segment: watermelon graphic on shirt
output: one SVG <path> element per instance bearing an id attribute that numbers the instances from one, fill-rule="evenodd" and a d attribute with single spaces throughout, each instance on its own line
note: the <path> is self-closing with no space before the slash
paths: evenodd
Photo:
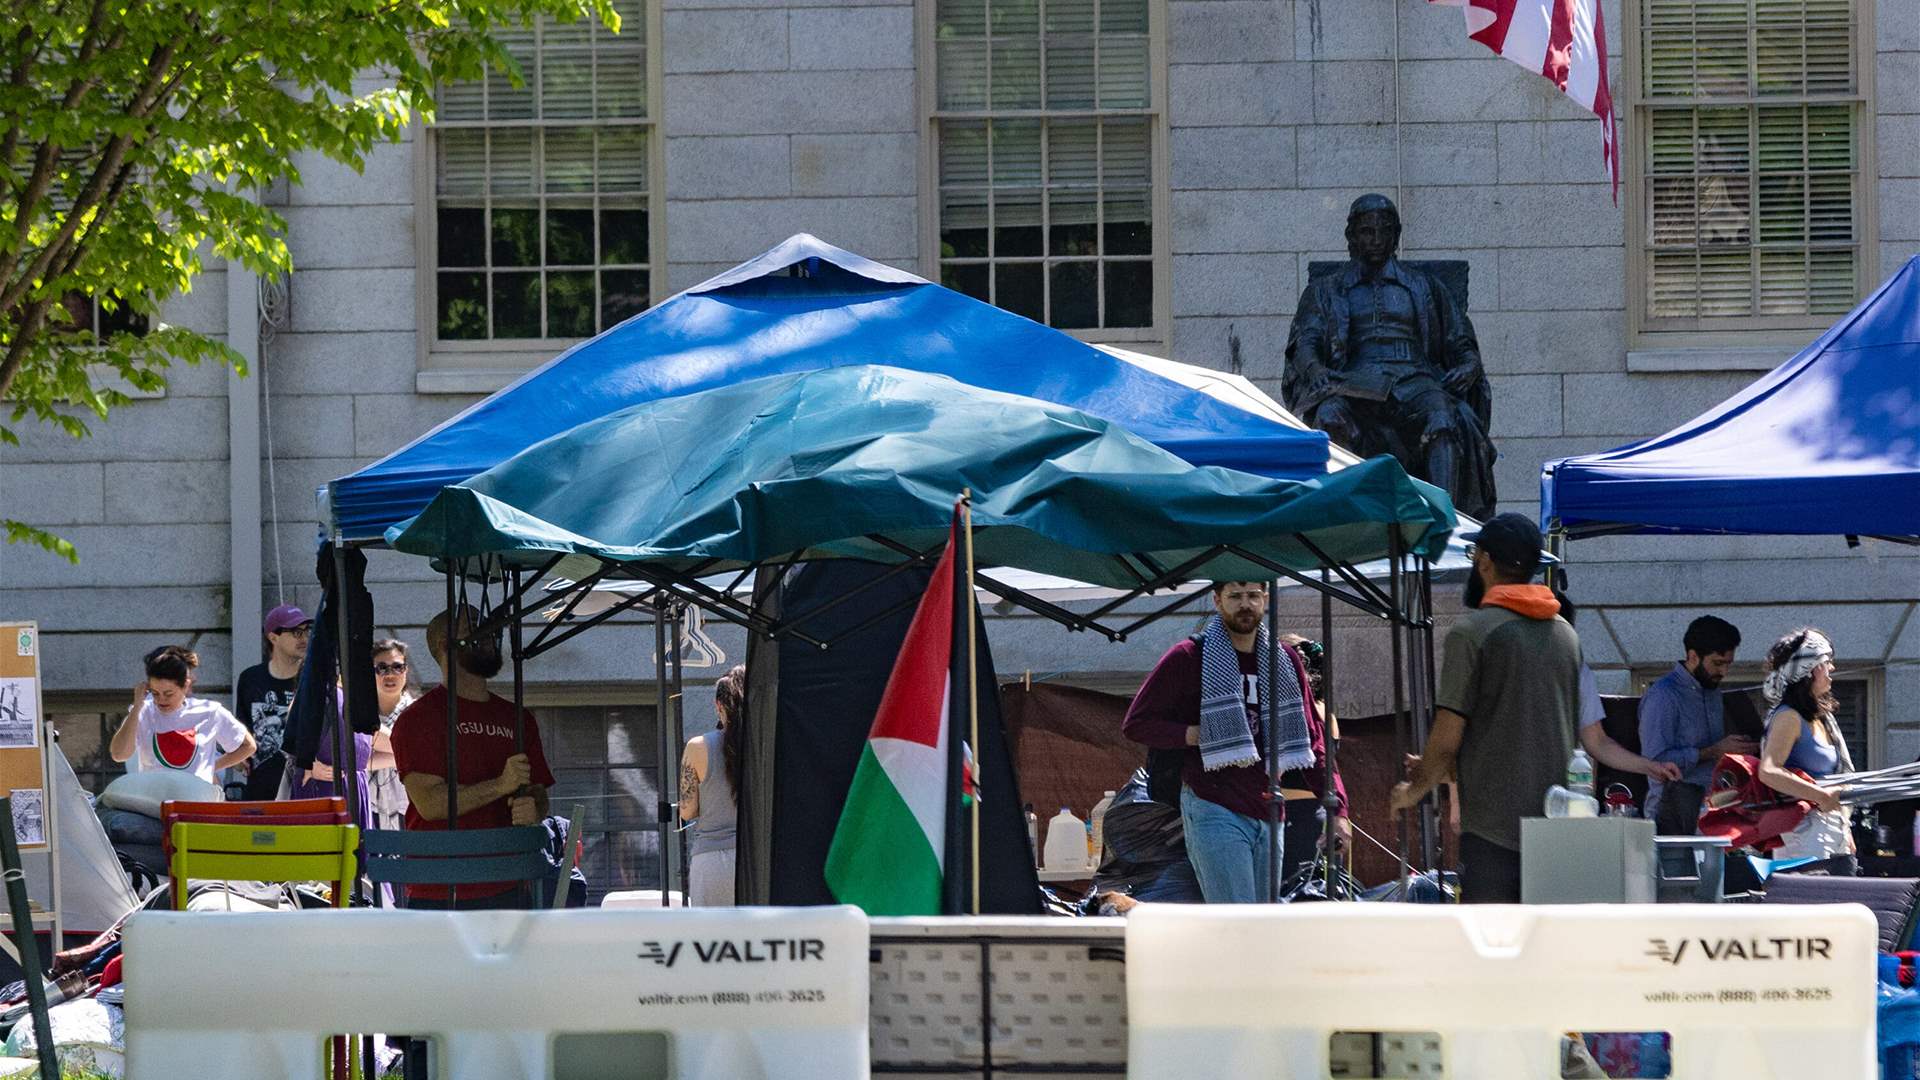
<path id="1" fill-rule="evenodd" d="M 185 769 L 191 765 L 197 745 L 195 730 L 190 729 L 156 732 L 153 736 L 153 749 L 155 759 L 171 769 Z"/>

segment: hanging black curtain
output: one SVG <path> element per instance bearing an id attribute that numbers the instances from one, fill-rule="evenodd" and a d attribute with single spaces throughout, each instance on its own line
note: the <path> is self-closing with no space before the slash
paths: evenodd
<path id="1" fill-rule="evenodd" d="M 315 572 L 324 590 L 320 605 L 315 614 L 307 658 L 300 673 L 295 702 L 287 717 L 284 751 L 303 770 L 311 769 L 327 717 L 335 706 L 335 671 L 340 670 L 345 681 L 348 711 L 354 732 L 368 735 L 378 730 L 379 718 L 377 691 L 371 666 L 373 615 L 371 596 L 364 584 L 366 561 L 364 554 L 354 548 L 344 551 L 345 579 L 343 588 L 335 580 L 334 552 L 330 541 L 320 545 Z M 339 644 L 339 604 L 347 604 L 348 639 L 343 650 Z M 348 661 L 344 666 L 336 663 L 343 655 Z"/>
<path id="2" fill-rule="evenodd" d="M 832 609 L 807 618 L 798 628 L 816 639 L 828 640 L 888 610 L 893 613 L 823 649 L 788 636 L 771 645 L 756 643 L 749 660 L 750 693 L 762 695 L 749 706 L 755 722 L 771 718 L 751 735 L 757 746 L 771 745 L 772 775 L 756 774 L 745 785 L 768 803 L 764 849 L 744 835 L 741 846 L 766 866 L 766 901 L 776 905 L 834 904 L 821 873 L 851 780 L 917 601 L 928 587 L 930 569 L 898 573 Z M 981 839 L 983 913 L 1038 914 L 1040 901 L 1011 759 L 999 714 L 993 669 L 983 623 L 977 626 L 981 746 L 976 749 L 983 789 Z M 874 564 L 835 559 L 795 567 L 780 585 L 776 608 L 785 614 L 801 613 L 871 582 L 887 569 Z M 777 683 L 754 669 L 769 658 L 777 665 Z M 969 852 L 950 848 L 950 857 L 965 867 Z M 742 869 L 742 885 L 753 885 L 754 871 Z M 743 815 L 743 831 L 759 824 Z"/>

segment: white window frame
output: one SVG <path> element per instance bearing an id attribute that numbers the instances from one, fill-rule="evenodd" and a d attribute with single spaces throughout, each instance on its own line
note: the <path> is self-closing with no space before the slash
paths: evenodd
<path id="1" fill-rule="evenodd" d="M 416 391 L 423 393 L 490 393 L 501 388 L 585 338 L 551 338 L 441 341 L 438 337 L 438 253 L 434 126 L 415 119 L 413 135 L 416 272 Z M 666 297 L 665 146 L 661 119 L 664 88 L 661 0 L 644 0 L 647 115 L 618 125 L 639 127 L 647 131 L 645 204 L 648 214 L 649 306 Z M 598 127 L 605 121 L 559 120 L 528 120 L 524 126 Z M 460 125 L 466 127 L 523 125 L 501 123 Z"/>
<path id="2" fill-rule="evenodd" d="M 940 119 L 990 120 L 1014 117 L 1039 120 L 1139 116 L 1149 117 L 1150 194 L 1152 222 L 1151 278 L 1153 293 L 1151 326 L 1125 328 L 1061 329 L 1081 341 L 1119 345 L 1167 356 L 1172 332 L 1170 214 L 1170 127 L 1167 103 L 1167 0 L 1147 0 L 1150 92 L 1147 109 L 1117 110 L 939 110 L 937 52 L 935 45 L 937 0 L 915 0 L 915 38 L 921 141 L 919 180 L 921 274 L 933 282 L 941 282 L 941 204 L 939 183 Z"/>
<path id="3" fill-rule="evenodd" d="M 1626 264 L 1627 268 L 1628 368 L 1642 371 L 1769 370 L 1818 337 L 1832 321 L 1832 316 L 1750 316 L 1699 329 L 1650 328 L 1647 301 L 1649 251 L 1646 243 L 1645 122 L 1641 40 L 1643 0 L 1622 0 L 1624 55 L 1623 91 Z M 1875 0 L 1856 0 L 1854 45 L 1857 82 L 1854 129 L 1858 178 L 1854 199 L 1859 240 L 1856 268 L 1856 301 L 1871 291 L 1878 281 L 1877 165 L 1875 123 Z"/>

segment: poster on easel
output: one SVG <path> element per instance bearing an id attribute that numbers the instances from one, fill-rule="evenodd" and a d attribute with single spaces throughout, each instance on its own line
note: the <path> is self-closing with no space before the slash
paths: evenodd
<path id="1" fill-rule="evenodd" d="M 40 675 L 40 636 L 35 622 L 0 622 L 0 789 L 11 793 L 15 831 L 22 850 L 44 848 L 49 840 L 46 810 L 47 773 L 41 731 L 43 714 Z"/>

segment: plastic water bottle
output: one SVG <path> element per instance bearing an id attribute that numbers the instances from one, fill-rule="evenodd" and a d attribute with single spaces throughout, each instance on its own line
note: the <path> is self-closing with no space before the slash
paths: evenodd
<path id="1" fill-rule="evenodd" d="M 1595 791 L 1594 764 L 1583 748 L 1577 746 L 1567 765 L 1567 788 L 1575 793 L 1592 798 Z"/>
<path id="2" fill-rule="evenodd" d="M 1092 827 L 1092 850 L 1088 852 L 1095 868 L 1100 864 L 1100 859 L 1106 858 L 1106 812 L 1114 808 L 1114 792 L 1108 792 L 1092 805 L 1092 813 L 1087 814 L 1087 824 Z"/>
<path id="3" fill-rule="evenodd" d="M 1050 871 L 1084 871 L 1086 867 L 1086 825 L 1067 807 L 1062 807 L 1057 815 L 1049 820 L 1045 839 L 1044 868 Z"/>
<path id="4" fill-rule="evenodd" d="M 1544 815 L 1550 818 L 1576 818 L 1595 817 L 1599 815 L 1599 803 L 1593 796 L 1573 791 L 1561 785 L 1555 785 L 1548 789 L 1544 802 Z"/>
<path id="5" fill-rule="evenodd" d="M 1039 822 L 1032 803 L 1025 803 L 1024 808 L 1024 813 L 1031 854 L 1037 866 L 1041 856 L 1039 838 Z"/>

